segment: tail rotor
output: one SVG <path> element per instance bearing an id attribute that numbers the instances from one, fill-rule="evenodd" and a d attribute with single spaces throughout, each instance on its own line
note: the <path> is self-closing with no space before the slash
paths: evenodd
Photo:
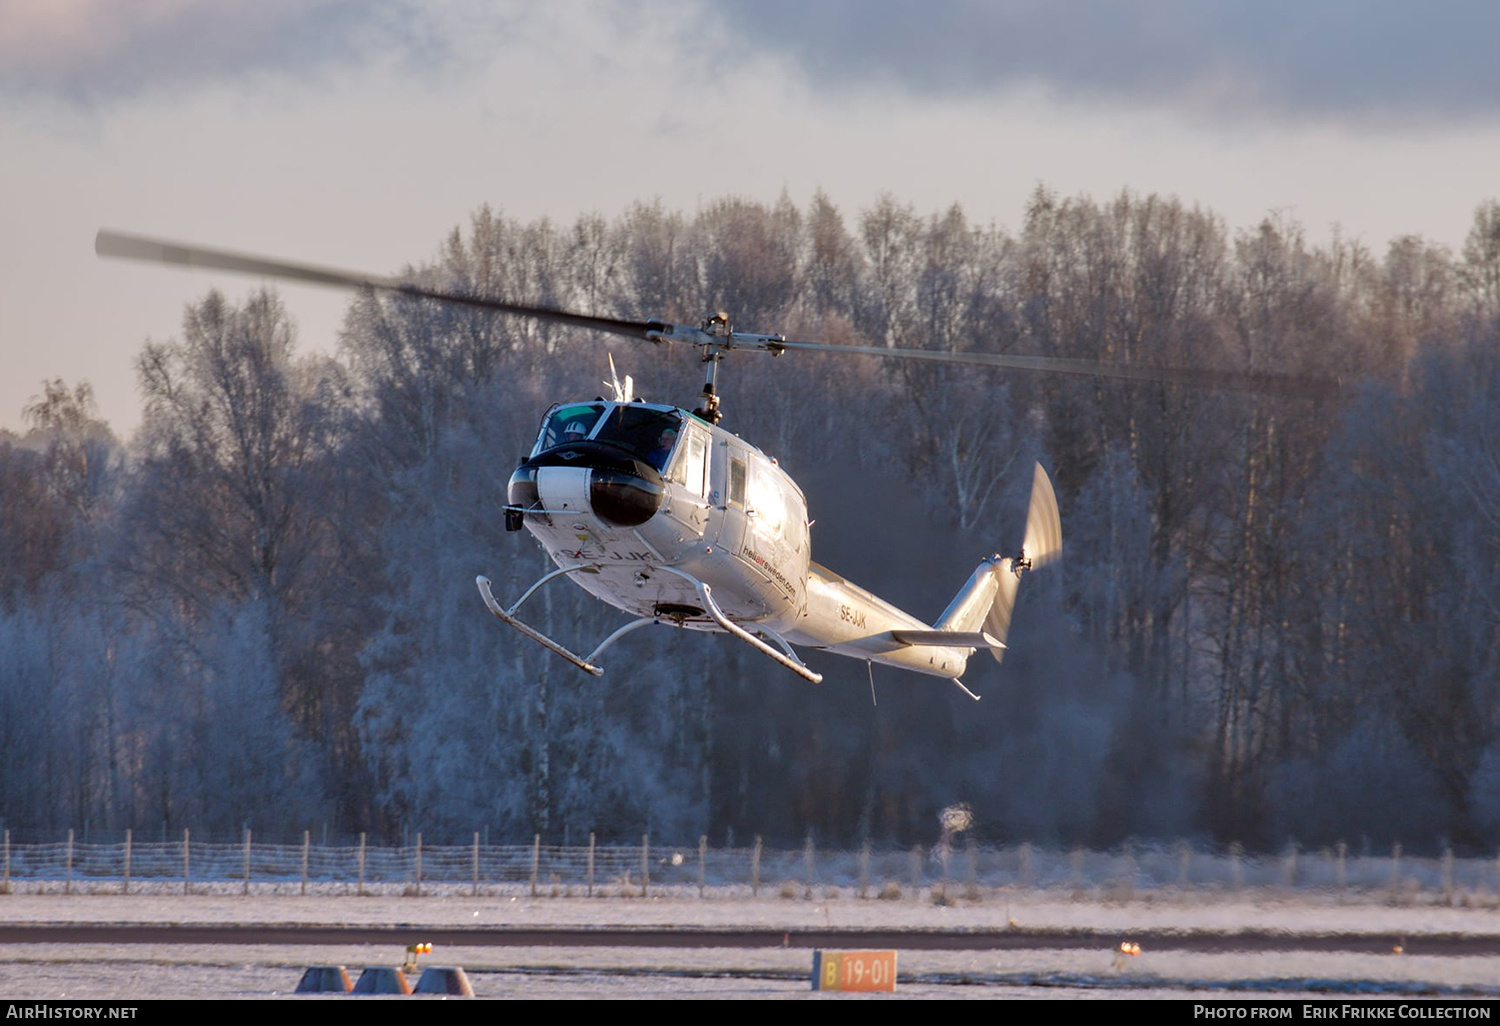
<path id="1" fill-rule="evenodd" d="M 1052 482 L 1039 462 L 1035 468 L 1025 531 L 1020 552 L 1015 556 L 999 560 L 995 568 L 996 592 L 984 621 L 984 630 L 1002 642 L 1007 638 L 1021 576 L 1056 561 L 1062 553 L 1062 537 L 1059 511 Z M 997 662 L 1002 660 L 1003 649 L 991 649 Z"/>

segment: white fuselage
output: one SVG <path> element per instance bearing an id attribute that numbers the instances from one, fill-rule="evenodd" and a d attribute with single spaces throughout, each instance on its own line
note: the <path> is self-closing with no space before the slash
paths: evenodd
<path id="1" fill-rule="evenodd" d="M 928 625 L 811 561 L 806 502 L 800 489 L 775 461 L 731 433 L 676 409 L 633 403 L 632 408 L 658 411 L 675 418 L 676 444 L 658 461 L 663 486 L 659 507 L 638 525 L 622 526 L 596 513 L 589 466 L 543 465 L 533 472 L 538 501 L 523 521 L 559 568 L 575 569 L 570 578 L 603 601 L 639 617 L 653 617 L 688 629 L 720 630 L 705 612 L 692 581 L 706 583 L 724 615 L 753 633 L 766 631 L 792 643 L 950 678 L 962 675 L 971 648 L 903 645 L 888 636 L 891 630 L 931 630 Z M 603 411 L 590 437 L 598 440 L 619 404 L 603 402 L 558 408 L 564 413 L 587 405 Z M 555 439 L 547 431 L 559 414 L 550 412 L 532 457 L 546 453 Z"/>

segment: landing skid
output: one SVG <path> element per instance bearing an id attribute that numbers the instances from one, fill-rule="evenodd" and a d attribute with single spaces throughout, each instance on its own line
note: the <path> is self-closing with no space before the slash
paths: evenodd
<path id="1" fill-rule="evenodd" d="M 576 568 L 568 568 L 551 572 L 537 582 L 509 609 L 503 609 L 493 595 L 490 580 L 481 574 L 476 579 L 476 584 L 489 611 L 500 620 L 581 669 L 595 676 L 602 676 L 604 670 L 591 661 L 608 643 L 624 633 L 624 628 L 612 635 L 587 658 L 579 656 L 517 618 L 514 614 L 543 584 Z M 652 622 L 646 619 L 627 626 L 628 630 Z"/>
<path id="2" fill-rule="evenodd" d="M 621 637 L 639 628 L 660 622 L 657 618 L 647 617 L 636 619 L 622 626 L 607 637 L 586 657 L 578 655 L 516 617 L 516 612 L 542 586 L 555 578 L 586 569 L 581 566 L 558 569 L 550 572 L 534 583 L 510 609 L 503 608 L 493 596 L 490 579 L 482 575 L 476 577 L 476 584 L 487 608 L 495 617 L 591 675 L 602 676 L 604 671 L 595 661 L 601 653 Z M 719 628 L 813 683 L 822 683 L 823 677 L 809 668 L 796 657 L 789 644 L 776 633 L 766 628 L 757 628 L 780 646 L 780 652 L 728 618 L 713 599 L 709 585 L 671 567 L 657 567 L 657 571 L 664 571 L 682 577 L 693 586 L 704 609 Z"/>
<path id="3" fill-rule="evenodd" d="M 823 677 L 809 668 L 796 657 L 788 643 L 776 633 L 766 628 L 758 628 L 764 633 L 775 640 L 783 650 L 778 651 L 731 620 L 724 614 L 712 597 L 710 586 L 668 566 L 657 569 L 674 573 L 688 581 L 693 585 L 707 613 L 721 629 L 751 646 L 765 655 L 813 683 L 822 683 Z"/>

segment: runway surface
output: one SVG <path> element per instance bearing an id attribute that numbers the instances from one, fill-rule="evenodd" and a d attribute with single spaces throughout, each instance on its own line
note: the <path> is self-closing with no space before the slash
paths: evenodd
<path id="1" fill-rule="evenodd" d="M 1290 952 L 1400 953 L 1443 957 L 1500 955 L 1500 935 L 1457 933 L 1406 936 L 1390 933 L 1296 933 L 1288 931 L 1117 931 L 1024 929 L 984 930 L 902 929 L 784 930 L 668 928 L 452 928 L 413 926 L 349 926 L 234 924 L 44 924 L 0 925 L 0 944 L 301 945 L 395 945 L 416 934 L 432 944 L 448 947 L 691 948 L 758 949 L 768 948 L 831 949 L 899 948 L 927 951 L 1014 951 L 1097 950 L 1128 941 L 1153 951 L 1257 953 Z"/>
<path id="2" fill-rule="evenodd" d="M 464 966 L 479 998 L 584 999 L 1108 999 L 1152 997 L 1205 999 L 1413 997 L 1492 1001 L 1500 999 L 1500 911 L 1493 902 L 1438 906 L 1315 895 L 1260 897 L 1207 894 L 1158 895 L 1126 902 L 1026 891 L 985 892 L 981 900 L 952 904 L 861 899 L 829 892 L 814 899 L 684 894 L 638 898 L 449 893 L 429 895 L 301 895 L 267 890 L 259 894 L 0 894 L 0 999 L 287 999 L 308 965 L 387 966 L 401 963 L 408 943 L 434 944 L 423 964 Z M 812 950 L 886 947 L 898 951 L 897 993 L 862 997 L 811 991 Z M 1121 941 L 1139 945 L 1139 956 L 1122 955 Z"/>

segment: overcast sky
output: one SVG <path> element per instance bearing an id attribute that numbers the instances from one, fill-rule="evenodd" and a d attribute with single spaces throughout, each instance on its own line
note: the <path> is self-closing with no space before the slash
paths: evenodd
<path id="1" fill-rule="evenodd" d="M 1479 202 L 1500 192 L 1500 5 L 1486 0 L 1223 0 L 970 0 L 677 0 L 529 2 L 422 0 L 0 0 L 0 427 L 20 428 L 22 407 L 48 377 L 93 383 L 104 416 L 123 436 L 140 421 L 132 363 L 144 339 L 177 335 L 183 308 L 216 284 L 241 299 L 251 280 L 96 260 L 92 236 L 103 226 L 384 273 L 433 256 L 441 239 L 483 202 L 523 219 L 618 213 L 639 199 L 688 210 L 727 193 L 773 202 L 784 190 L 801 206 L 821 187 L 851 219 L 884 191 L 929 212 L 959 202 L 973 219 L 1014 228 L 1035 185 L 1106 199 L 1123 188 L 1176 195 L 1245 228 L 1273 210 L 1296 216 L 1319 241 L 1335 226 L 1377 250 L 1404 233 L 1459 247 Z M 281 288 L 307 347 L 331 350 L 347 297 L 310 288 Z"/>

